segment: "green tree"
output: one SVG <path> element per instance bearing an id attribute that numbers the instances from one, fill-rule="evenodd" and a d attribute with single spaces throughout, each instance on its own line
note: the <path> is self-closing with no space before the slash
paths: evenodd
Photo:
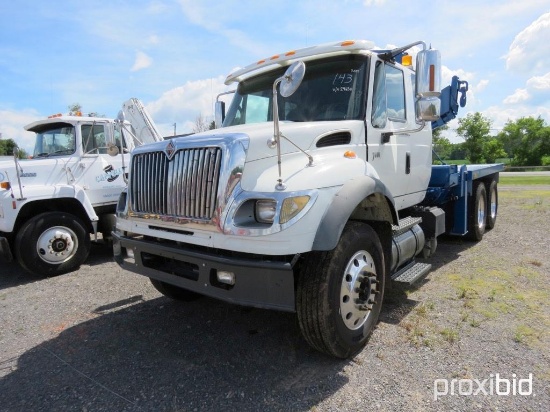
<path id="1" fill-rule="evenodd" d="M 533 166 L 541 165 L 543 157 L 550 155 L 550 127 L 546 125 L 544 120 L 539 116 L 538 118 L 528 117 L 523 117 L 514 121 L 508 121 L 501 132 L 499 133 L 498 138 L 502 143 L 504 149 L 514 165 Z"/>
<path id="2" fill-rule="evenodd" d="M 485 161 L 484 154 L 484 147 L 486 143 L 490 138 L 489 132 L 491 127 L 491 121 L 478 112 L 472 114 L 470 113 L 464 118 L 458 120 L 459 126 L 456 131 L 458 135 L 465 140 L 464 145 L 466 152 L 467 159 L 473 163 L 482 163 Z"/>
<path id="3" fill-rule="evenodd" d="M 501 141 L 496 138 L 493 138 L 486 141 L 483 147 L 483 155 L 485 162 L 490 163 L 496 163 L 497 159 L 506 157 L 506 153 L 504 149 Z"/>
<path id="4" fill-rule="evenodd" d="M 16 142 L 12 139 L 0 139 L 0 155 L 6 156 L 10 156 L 13 155 L 13 151 L 17 146 Z"/>
<path id="5" fill-rule="evenodd" d="M 434 156 L 434 162 L 438 162 L 437 158 L 442 159 L 448 159 L 452 148 L 452 145 L 448 138 L 442 136 L 442 132 L 448 129 L 448 126 L 444 126 L 439 128 L 432 131 L 433 150 L 437 156 Z"/>
<path id="6" fill-rule="evenodd" d="M 69 111 L 69 115 L 76 115 L 82 111 L 82 106 L 78 103 L 74 103 L 68 106 Z"/>

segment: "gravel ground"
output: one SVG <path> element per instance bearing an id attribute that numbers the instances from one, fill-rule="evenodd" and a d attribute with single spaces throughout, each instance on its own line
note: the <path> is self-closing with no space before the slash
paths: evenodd
<path id="1" fill-rule="evenodd" d="M 334 360 L 311 350 L 301 338 L 295 315 L 234 306 L 205 298 L 185 304 L 161 296 L 145 278 L 120 270 L 104 247 L 94 244 L 91 256 L 79 271 L 48 279 L 34 279 L 12 264 L 0 265 L 0 411 L 200 411 L 204 410 L 267 411 L 277 410 L 316 411 L 469 411 L 473 410 L 542 411 L 550 410 L 550 310 L 548 305 L 550 266 L 550 191 L 539 188 L 535 192 L 502 187 L 498 225 L 476 244 L 454 239 L 443 239 L 431 262 L 435 267 L 426 280 L 415 289 L 393 288 L 386 297 L 381 320 L 367 347 L 351 361 Z"/>

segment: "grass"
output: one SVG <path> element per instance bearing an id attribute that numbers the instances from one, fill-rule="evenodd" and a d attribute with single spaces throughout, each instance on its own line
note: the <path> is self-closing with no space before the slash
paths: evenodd
<path id="1" fill-rule="evenodd" d="M 536 185 L 550 185 L 550 176 L 505 176 L 501 175 L 499 180 L 499 184 L 504 185 L 522 185 L 520 186 L 529 185 L 527 186 Z"/>

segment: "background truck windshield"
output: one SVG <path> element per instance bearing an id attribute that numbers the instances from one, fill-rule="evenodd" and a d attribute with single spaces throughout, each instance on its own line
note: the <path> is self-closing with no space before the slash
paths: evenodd
<path id="1" fill-rule="evenodd" d="M 296 92 L 288 98 L 284 98 L 278 94 L 279 114 L 280 120 L 299 122 L 310 121 L 325 121 L 359 119 L 363 119 L 365 111 L 363 107 L 365 96 L 366 67 L 367 57 L 359 55 L 347 55 L 306 62 L 306 72 L 304 80 Z M 274 81 L 284 73 L 286 67 L 240 82 L 223 125 L 227 126 L 272 121 L 272 86 Z"/>
<path id="2" fill-rule="evenodd" d="M 75 131 L 73 126 L 69 124 L 58 124 L 56 125 L 50 125 L 50 128 L 44 128 L 39 131 L 37 131 L 33 156 L 34 158 L 51 156 L 56 155 L 65 155 L 75 153 Z"/>

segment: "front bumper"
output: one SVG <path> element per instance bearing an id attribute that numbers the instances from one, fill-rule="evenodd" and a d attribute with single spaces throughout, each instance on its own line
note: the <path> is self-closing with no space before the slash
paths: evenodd
<path id="1" fill-rule="evenodd" d="M 127 236 L 113 231 L 113 248 L 115 261 L 124 269 L 198 293 L 232 303 L 249 306 L 295 312 L 295 299 L 293 262 L 272 260 L 266 260 L 254 255 L 250 257 L 232 257 L 220 256 L 208 251 L 187 249 L 183 246 L 172 244 L 165 244 Z M 235 285 L 221 284 L 217 279 L 217 271 L 227 271 L 235 274 Z"/>

